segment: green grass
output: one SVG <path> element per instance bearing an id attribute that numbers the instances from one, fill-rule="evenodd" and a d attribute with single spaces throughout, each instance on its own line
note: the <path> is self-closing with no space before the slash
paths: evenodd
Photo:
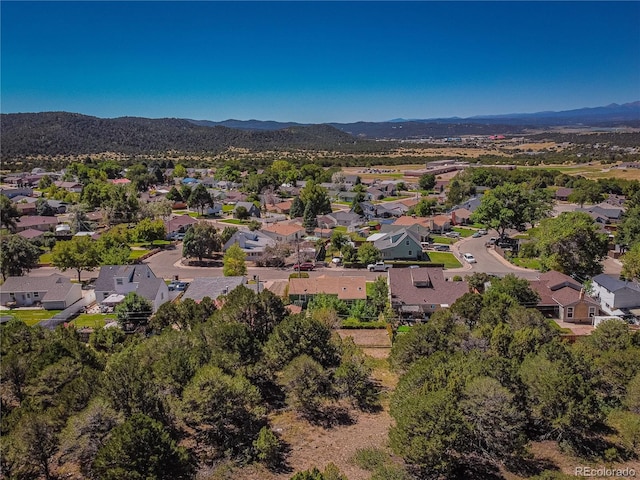
<path id="1" fill-rule="evenodd" d="M 431 235 L 430 237 L 433 243 L 445 244 L 450 245 L 454 243 L 455 243 L 455 239 L 443 236 Z"/>
<path id="2" fill-rule="evenodd" d="M 337 227 L 333 228 L 333 231 L 337 231 L 343 233 L 347 233 L 347 227 L 345 226 L 335 226 Z"/>
<path id="3" fill-rule="evenodd" d="M 460 233 L 460 234 L 462 238 L 466 238 L 471 236 L 477 231 L 467 228 L 453 227 L 453 231 Z"/>
<path id="4" fill-rule="evenodd" d="M 222 211 L 225 213 L 229 213 L 233 212 L 233 211 L 235 207 L 234 205 L 226 205 L 226 204 L 222 206 Z"/>
<path id="5" fill-rule="evenodd" d="M 200 216 L 200 214 L 199 213 L 186 210 L 176 210 L 172 213 L 180 214 L 178 215 L 183 215 L 185 214 L 194 218 L 199 218 Z"/>
<path id="6" fill-rule="evenodd" d="M 511 263 L 517 266 L 530 269 L 537 270 L 541 270 L 541 261 L 537 258 L 521 258 L 515 257 L 510 259 Z"/>
<path id="7" fill-rule="evenodd" d="M 458 260 L 453 253 L 447 252 L 428 252 L 428 255 L 431 261 L 435 263 L 443 263 L 446 269 L 456 268 L 460 268 L 462 265 Z"/>
<path id="8" fill-rule="evenodd" d="M 140 250 L 132 250 L 129 257 L 130 260 L 135 260 L 141 257 L 150 252 L 150 250 L 142 249 Z"/>
<path id="9" fill-rule="evenodd" d="M 219 222 L 224 223 L 225 223 L 237 225 L 241 225 L 247 222 L 237 219 L 225 219 L 227 220 L 222 220 Z"/>
<path id="10" fill-rule="evenodd" d="M 45 253 L 39 256 L 39 264 L 48 265 L 52 263 L 52 254 L 50 251 L 49 253 Z"/>
<path id="11" fill-rule="evenodd" d="M 52 318 L 56 314 L 61 312 L 61 310 L 50 310 L 39 309 L 35 310 L 18 310 L 4 311 L 9 315 L 19 319 L 29 326 L 33 326 L 40 322 L 40 321 Z"/>
<path id="12" fill-rule="evenodd" d="M 368 299 L 372 294 L 373 292 L 374 282 L 366 282 L 366 295 Z"/>
<path id="13" fill-rule="evenodd" d="M 102 328 L 106 323 L 116 320 L 116 314 L 80 314 L 70 323 L 77 328 L 83 328 L 87 327 L 94 328 Z"/>

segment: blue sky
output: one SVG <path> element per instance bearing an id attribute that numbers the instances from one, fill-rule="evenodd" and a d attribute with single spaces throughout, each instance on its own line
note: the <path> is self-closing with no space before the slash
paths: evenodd
<path id="1" fill-rule="evenodd" d="M 396 118 L 425 118 L 560 110 L 640 100 L 640 2 L 368 2 L 54 2 L 1 2 L 1 112 L 69 111 L 102 117 L 133 116 L 222 120 L 230 118 L 307 122 L 381 121 Z"/>

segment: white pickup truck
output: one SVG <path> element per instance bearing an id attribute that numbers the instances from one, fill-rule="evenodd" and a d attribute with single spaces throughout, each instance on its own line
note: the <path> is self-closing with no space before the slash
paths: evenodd
<path id="1" fill-rule="evenodd" d="M 376 264 L 369 264 L 367 267 L 368 270 L 372 272 L 374 271 L 379 272 L 385 272 L 389 270 L 392 266 L 393 265 L 388 265 L 381 261 L 379 262 L 374 263 Z"/>

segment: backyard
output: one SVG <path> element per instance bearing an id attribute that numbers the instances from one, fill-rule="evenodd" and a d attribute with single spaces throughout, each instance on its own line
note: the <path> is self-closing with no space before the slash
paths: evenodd
<path id="1" fill-rule="evenodd" d="M 9 315 L 22 321 L 29 326 L 33 326 L 44 320 L 50 319 L 62 310 L 47 310 L 39 308 L 20 308 L 22 309 L 8 310 L 2 310 L 3 315 Z"/>

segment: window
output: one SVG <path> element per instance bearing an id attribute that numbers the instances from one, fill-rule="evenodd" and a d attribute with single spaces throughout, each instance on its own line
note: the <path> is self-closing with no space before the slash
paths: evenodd
<path id="1" fill-rule="evenodd" d="M 412 251 L 410 249 L 408 252 L 409 257 L 410 256 L 412 255 Z"/>
<path id="2" fill-rule="evenodd" d="M 103 292 L 103 298 L 107 298 L 109 295 L 109 293 L 107 292 Z"/>
<path id="3" fill-rule="evenodd" d="M 27 293 L 27 298 L 31 299 L 29 298 L 31 298 L 31 294 L 29 293 Z"/>
<path id="4" fill-rule="evenodd" d="M 594 307 L 589 307 L 589 316 L 590 318 L 595 316 L 595 314 L 596 308 Z"/>
<path id="5" fill-rule="evenodd" d="M 121 278 L 117 278 L 116 280 L 116 284 L 119 285 L 123 285 L 123 279 Z"/>
<path id="6" fill-rule="evenodd" d="M 574 314 L 574 307 L 567 307 L 567 318 L 573 318 Z"/>
<path id="7" fill-rule="evenodd" d="M 39 292 L 34 292 L 34 298 L 38 298 L 39 296 Z"/>
<path id="8" fill-rule="evenodd" d="M 411 242 L 407 239 L 406 241 L 406 245 L 409 245 L 410 243 Z"/>

